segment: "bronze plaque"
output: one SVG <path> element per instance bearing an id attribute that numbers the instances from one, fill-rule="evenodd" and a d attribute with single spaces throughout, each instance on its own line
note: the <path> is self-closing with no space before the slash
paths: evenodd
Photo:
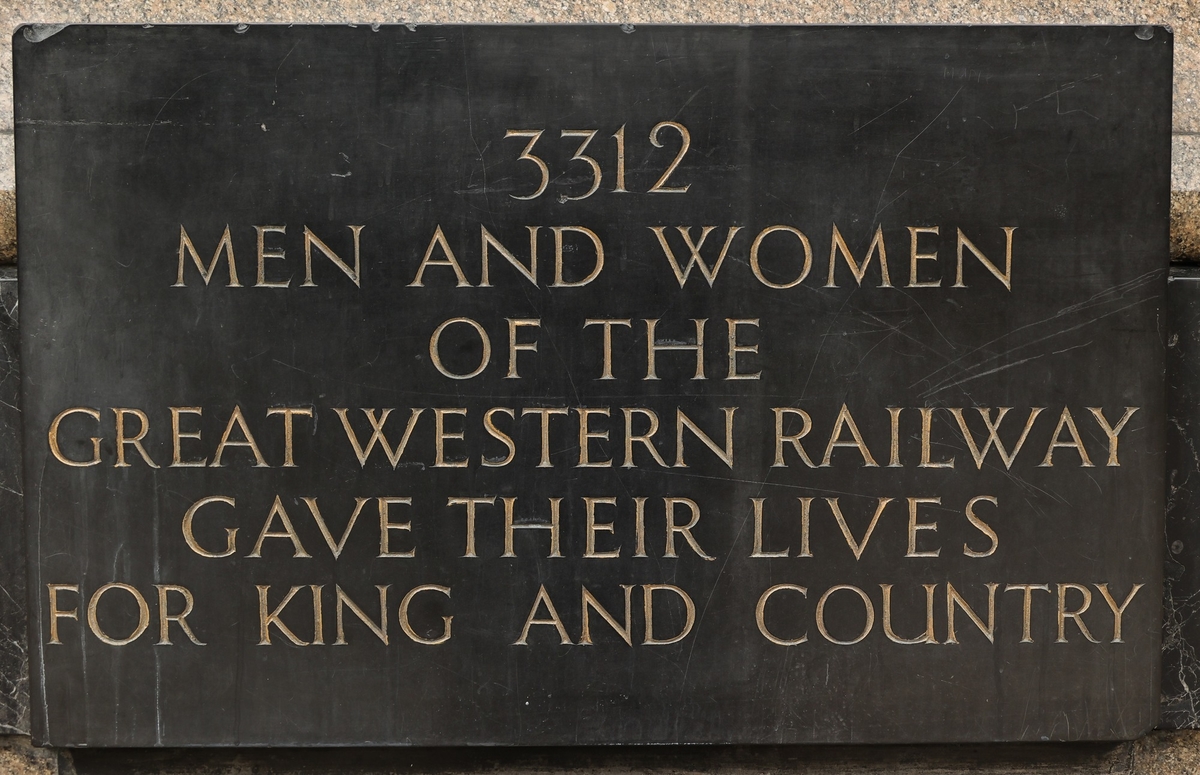
<path id="1" fill-rule="evenodd" d="M 1153 27 L 70 27 L 15 35 L 21 331 L 34 737 L 53 746 L 320 745 L 521 745 L 1075 740 L 1133 738 L 1154 725 L 1158 706 L 1164 483 L 1163 311 L 1167 261 L 1172 33 Z"/>

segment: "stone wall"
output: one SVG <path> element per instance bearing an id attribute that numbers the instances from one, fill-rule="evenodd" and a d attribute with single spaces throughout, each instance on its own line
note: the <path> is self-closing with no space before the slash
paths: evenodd
<path id="1" fill-rule="evenodd" d="M 1183 263 L 1200 263 L 1200 0 L 838 0 L 599 0 L 448 0 L 444 2 L 403 2 L 391 0 L 0 0 L 0 27 L 13 30 L 22 23 L 469 23 L 869 23 L 1168 24 L 1176 34 L 1172 201 L 1172 258 Z M 1200 773 L 1200 731 L 1163 731 L 1134 742 L 1114 745 L 1056 745 L 706 748 L 469 750 L 169 751 L 52 751 L 33 748 L 20 733 L 0 737 L 0 775 L 101 775 L 285 775 L 502 772 L 509 773 L 738 773 L 789 772 L 858 775 L 869 773 Z M 7 44 L 0 52 L 0 263 L 17 259 L 13 158 L 12 64 Z M 20 511 L 0 509 L 0 623 L 7 595 L 15 606 L 23 598 L 16 558 L 2 547 L 20 547 Z M 0 650 L 0 704 L 16 702 L 16 707 L 0 707 L 0 730 L 18 733 L 28 728 L 24 676 Z M 6 325 L 0 377 L 14 375 L 15 296 L 2 306 Z M 1 416 L 0 444 L 13 445 L 12 421 Z M 15 276 L 11 269 L 0 281 L 0 303 Z M 14 449 L 0 450 L 0 467 L 17 456 Z M 7 401 L 9 385 L 0 383 L 0 403 Z M 11 484 L 0 471 L 0 486 Z"/>

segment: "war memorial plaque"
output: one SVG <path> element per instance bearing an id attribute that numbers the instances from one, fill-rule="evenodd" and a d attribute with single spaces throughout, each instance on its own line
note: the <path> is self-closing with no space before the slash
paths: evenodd
<path id="1" fill-rule="evenodd" d="M 1166 28 L 250 27 L 71 27 L 15 35 L 21 332 L 34 738 L 58 746 L 758 743 L 1119 739 L 1145 733 L 1157 717 L 1164 494 L 1163 314 L 1167 258 L 1171 36 Z"/>

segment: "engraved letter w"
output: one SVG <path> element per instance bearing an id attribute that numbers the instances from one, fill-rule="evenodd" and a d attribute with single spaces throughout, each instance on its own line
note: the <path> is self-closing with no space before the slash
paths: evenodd
<path id="1" fill-rule="evenodd" d="M 728 227 L 726 240 L 711 268 L 700 254 L 701 249 L 710 233 L 718 227 L 712 226 L 703 226 L 699 241 L 694 243 L 690 235 L 691 227 L 675 227 L 684 240 L 690 252 L 690 257 L 686 265 L 681 268 L 678 261 L 669 244 L 665 235 L 665 227 L 649 227 L 655 234 L 674 273 L 681 288 L 685 285 L 693 266 L 697 266 L 711 288 L 726 257 L 733 239 L 741 227 Z"/>
<path id="2" fill-rule="evenodd" d="M 385 408 L 380 416 L 375 408 L 363 408 L 362 411 L 367 418 L 373 431 L 365 447 L 360 442 L 347 417 L 347 408 L 334 408 L 333 411 L 338 415 L 361 466 L 365 467 L 366 462 L 377 443 L 384 451 L 393 469 L 397 467 L 413 431 L 416 423 L 424 409 L 412 409 L 407 426 L 398 445 L 393 450 L 383 432 L 383 428 L 393 408 Z"/>

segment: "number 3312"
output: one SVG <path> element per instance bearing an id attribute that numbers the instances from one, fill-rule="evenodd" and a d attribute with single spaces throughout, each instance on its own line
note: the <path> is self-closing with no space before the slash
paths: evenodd
<path id="1" fill-rule="evenodd" d="M 691 141 L 690 132 L 682 124 L 672 121 L 662 121 L 655 125 L 649 134 L 650 143 L 656 148 L 665 148 L 665 140 L 672 132 L 678 134 L 681 142 L 676 156 L 655 183 L 648 189 L 648 193 L 686 193 L 690 187 L 690 183 L 678 187 L 667 184 L 689 150 Z M 581 138 L 582 141 L 569 161 L 586 163 L 590 168 L 592 175 L 591 185 L 584 193 L 577 195 L 563 195 L 561 201 L 576 201 L 588 198 L 599 190 L 603 176 L 602 167 L 596 159 L 585 153 L 600 130 L 561 130 L 561 138 Z M 534 163 L 540 174 L 540 183 L 534 191 L 527 195 L 509 194 L 512 198 L 520 200 L 533 200 L 545 193 L 550 181 L 550 171 L 545 161 L 534 154 L 534 148 L 546 130 L 507 130 L 505 138 L 530 138 L 518 159 Z M 626 156 L 625 147 L 625 125 L 611 136 L 616 142 L 616 163 L 614 192 L 627 192 L 625 177 Z"/>

